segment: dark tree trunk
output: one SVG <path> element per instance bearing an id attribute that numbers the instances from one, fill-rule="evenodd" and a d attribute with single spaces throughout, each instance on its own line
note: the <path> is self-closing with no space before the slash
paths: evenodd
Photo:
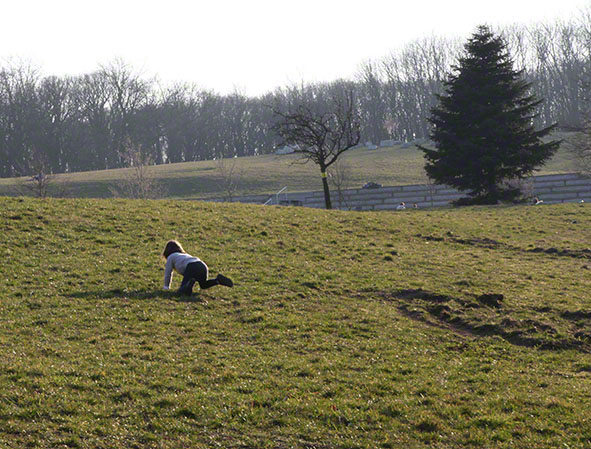
<path id="1" fill-rule="evenodd" d="M 325 169 L 323 170 L 322 171 L 322 178 L 325 201 L 326 210 L 327 209 L 332 209 L 329 187 L 327 178 L 326 169 Z"/>

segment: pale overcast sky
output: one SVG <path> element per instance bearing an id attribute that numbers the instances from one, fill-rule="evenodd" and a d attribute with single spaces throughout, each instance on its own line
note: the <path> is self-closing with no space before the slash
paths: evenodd
<path id="1" fill-rule="evenodd" d="M 40 68 L 45 75 L 75 75 L 96 70 L 100 64 L 121 58 L 147 77 L 156 76 L 165 83 L 185 81 L 225 94 L 237 89 L 249 95 L 257 95 L 298 81 L 323 81 L 352 77 L 363 61 L 382 57 L 415 39 L 434 35 L 467 38 L 477 25 L 484 23 L 495 25 L 549 21 L 572 18 L 582 9 L 591 7 L 591 0 L 434 0 L 358 0 L 354 2 L 343 0 L 211 0 L 207 1 L 169 0 L 163 1 L 139 0 L 4 0 L 2 7 L 3 24 L 0 28 L 0 58 L 4 62 L 11 58 L 25 60 Z"/>

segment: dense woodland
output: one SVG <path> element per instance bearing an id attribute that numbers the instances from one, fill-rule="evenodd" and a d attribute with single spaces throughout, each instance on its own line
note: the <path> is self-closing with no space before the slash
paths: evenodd
<path id="1" fill-rule="evenodd" d="M 358 110 L 362 120 L 362 142 L 390 139 L 407 141 L 427 137 L 429 133 L 428 115 L 442 89 L 442 83 L 462 52 L 462 40 L 432 37 L 413 42 L 381 59 L 362 63 L 355 79 L 280 88 L 259 97 L 249 97 L 238 92 L 224 96 L 189 84 L 162 86 L 155 80 L 145 79 L 121 60 L 102 66 L 96 72 L 74 77 L 44 76 L 41 71 L 26 64 L 7 63 L 0 70 L 0 177 L 34 174 L 40 171 L 56 173 L 124 167 L 133 164 L 128 155 L 139 151 L 151 161 L 158 164 L 271 153 L 280 142 L 270 130 L 274 121 L 273 109 L 295 104 L 303 100 L 322 101 L 344 85 L 355 90 Z M 516 66 L 532 84 L 532 93 L 544 100 L 535 119 L 539 127 L 557 122 L 561 128 L 578 129 L 582 124 L 587 85 L 591 71 L 591 9 L 577 19 L 527 27 L 515 26 L 498 31 L 504 36 Z"/>

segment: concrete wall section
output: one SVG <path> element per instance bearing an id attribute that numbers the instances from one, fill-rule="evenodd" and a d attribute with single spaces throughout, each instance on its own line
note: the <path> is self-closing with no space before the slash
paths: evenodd
<path id="1" fill-rule="evenodd" d="M 416 203 L 419 208 L 438 207 L 446 206 L 465 195 L 454 189 L 447 186 L 426 184 L 394 186 L 373 189 L 350 189 L 342 191 L 340 195 L 334 188 L 330 191 L 333 208 L 348 210 L 394 210 L 402 202 L 406 203 L 407 209 Z M 553 203 L 591 201 L 591 179 L 575 174 L 559 174 L 557 175 L 545 175 L 533 177 L 526 181 L 524 191 L 530 190 L 532 196 L 536 196 L 545 203 Z M 283 193 L 277 195 L 255 195 L 233 198 L 231 201 L 263 204 L 269 200 L 268 204 L 299 205 L 307 207 L 320 208 L 325 208 L 324 195 L 323 191 Z M 212 201 L 225 201 L 222 199 L 215 199 Z"/>

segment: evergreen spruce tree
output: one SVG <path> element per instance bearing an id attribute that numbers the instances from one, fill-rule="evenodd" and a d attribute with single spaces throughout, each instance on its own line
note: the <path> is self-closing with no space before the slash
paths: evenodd
<path id="1" fill-rule="evenodd" d="M 555 125 L 538 130 L 534 128 L 535 109 L 542 102 L 529 94 L 530 83 L 523 81 L 521 71 L 515 71 L 504 41 L 493 34 L 487 26 L 480 26 L 465 45 L 465 53 L 444 83 L 445 93 L 438 96 L 439 105 L 433 108 L 429 120 L 432 125 L 431 138 L 436 145 L 436 150 L 420 147 L 426 159 L 425 169 L 429 177 L 436 182 L 455 187 L 462 191 L 467 191 L 469 198 L 461 200 L 459 204 L 495 204 L 501 201 L 511 201 L 520 195 L 519 188 L 507 185 L 506 181 L 524 178 L 546 162 L 558 148 L 560 141 L 544 142 L 540 139 L 550 133 Z"/>

